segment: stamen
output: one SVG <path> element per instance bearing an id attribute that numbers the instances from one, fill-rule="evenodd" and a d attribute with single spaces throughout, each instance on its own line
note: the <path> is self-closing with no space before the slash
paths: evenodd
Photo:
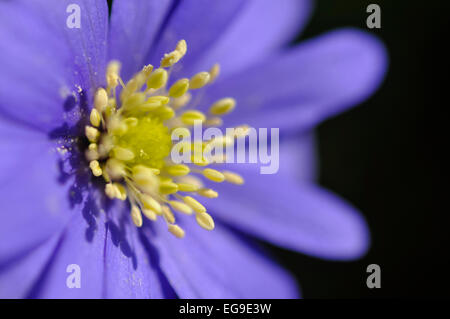
<path id="1" fill-rule="evenodd" d="M 102 175 L 102 169 L 101 169 L 98 161 L 96 160 L 94 160 L 90 162 L 89 166 L 93 174 L 93 175 L 97 177 Z"/>
<path id="2" fill-rule="evenodd" d="M 220 70 L 220 65 L 216 63 L 217 64 L 214 64 L 212 68 L 211 68 L 209 72 L 210 76 L 210 80 L 209 83 L 213 83 L 218 76 L 219 76 Z"/>
<path id="3" fill-rule="evenodd" d="M 193 211 L 191 207 L 184 203 L 177 201 L 169 201 L 169 203 L 172 207 L 174 209 L 182 213 L 189 215 L 193 213 Z"/>
<path id="4" fill-rule="evenodd" d="M 119 75 L 121 64 L 117 61 L 112 61 L 107 65 L 106 76 L 107 88 L 98 88 L 94 95 L 93 107 L 89 115 L 90 125 L 85 126 L 85 134 L 90 143 L 85 152 L 92 174 L 97 177 L 102 176 L 105 182 L 104 193 L 111 199 L 128 200 L 130 204 L 130 214 L 133 222 L 138 228 L 143 225 L 143 214 L 149 221 L 156 221 L 160 215 L 167 223 L 169 232 L 179 238 L 185 237 L 185 231 L 175 223 L 176 219 L 175 213 L 191 215 L 195 212 L 196 222 L 206 230 L 214 229 L 214 221 L 205 208 L 194 196 L 213 198 L 218 196 L 217 192 L 204 186 L 202 180 L 190 173 L 200 174 L 210 181 L 219 182 L 227 181 L 239 185 L 244 182 L 242 177 L 235 173 L 227 171 L 223 172 L 210 168 L 200 169 L 192 165 L 173 163 L 169 156 L 174 146 L 171 139 L 172 134 L 187 137 L 191 135 L 190 127 L 198 122 L 211 126 L 222 126 L 221 116 L 229 113 L 235 108 L 236 102 L 233 98 L 224 98 L 217 101 L 210 107 L 208 117 L 203 113 L 193 108 L 201 102 L 202 92 L 196 96 L 195 103 L 190 103 L 192 95 L 190 91 L 200 89 L 214 82 L 221 70 L 217 63 L 207 72 L 200 72 L 189 78 L 178 79 L 168 90 L 167 85 L 172 68 L 187 52 L 186 41 L 180 40 L 173 51 L 165 54 L 161 61 L 160 68 L 154 69 L 152 65 L 145 66 L 125 83 Z M 192 164 L 200 167 L 223 161 L 224 157 L 218 155 L 208 159 L 204 154 L 215 146 L 225 146 L 232 145 L 237 137 L 245 136 L 246 132 L 245 127 L 237 127 L 231 134 L 206 141 L 182 142 L 175 145 L 181 150 L 190 152 Z M 122 87 L 119 98 L 116 95 L 116 88 L 120 83 Z M 190 109 L 184 112 L 178 111 L 183 107 L 189 105 Z M 190 196 L 181 196 L 179 192 L 192 194 Z"/>
<path id="5" fill-rule="evenodd" d="M 222 182 L 225 180 L 225 176 L 220 172 L 216 170 L 208 168 L 207 168 L 203 170 L 203 174 L 206 178 L 215 182 Z"/>
<path id="6" fill-rule="evenodd" d="M 153 73 L 151 73 L 147 81 L 147 85 L 148 89 L 154 89 L 156 90 L 162 87 L 167 83 L 168 77 L 167 71 L 163 69 L 159 68 L 160 69 L 156 69 Z"/>
<path id="7" fill-rule="evenodd" d="M 193 198 L 189 196 L 187 196 L 183 198 L 183 201 L 197 213 L 202 213 L 206 212 L 206 208 L 196 200 Z"/>
<path id="8" fill-rule="evenodd" d="M 204 188 L 197 191 L 197 194 L 203 196 L 203 197 L 212 198 L 216 198 L 218 197 L 218 193 L 212 189 Z"/>
<path id="9" fill-rule="evenodd" d="M 203 213 L 197 213 L 196 216 L 196 220 L 199 225 L 203 228 L 210 231 L 214 229 L 215 227 L 214 221 L 212 217 L 207 213 L 205 212 L 201 212 Z"/>
<path id="10" fill-rule="evenodd" d="M 172 175 L 173 176 L 184 176 L 188 174 L 189 174 L 190 170 L 189 167 L 183 164 L 180 164 L 176 165 L 170 166 L 166 168 L 168 174 Z"/>
<path id="11" fill-rule="evenodd" d="M 183 113 L 181 117 L 182 122 L 187 125 L 194 125 L 195 123 L 195 121 L 204 122 L 206 118 L 204 114 L 202 112 L 195 110 L 191 110 Z"/>
<path id="12" fill-rule="evenodd" d="M 132 206 L 131 211 L 131 215 L 133 222 L 137 227 L 141 227 L 143 223 L 142 217 L 140 209 L 136 206 Z"/>
<path id="13" fill-rule="evenodd" d="M 183 229 L 177 225 L 170 224 L 168 227 L 169 232 L 173 234 L 175 237 L 179 238 L 183 238 L 185 235 L 185 233 Z"/>
<path id="14" fill-rule="evenodd" d="M 175 217 L 174 215 L 168 206 L 163 206 L 162 208 L 162 212 L 165 219 L 169 224 L 174 224 L 175 222 Z"/>
<path id="15" fill-rule="evenodd" d="M 174 83 L 169 90 L 169 96 L 175 98 L 179 98 L 185 94 L 188 91 L 189 87 L 189 79 L 185 78 L 183 79 L 181 79 Z"/>
<path id="16" fill-rule="evenodd" d="M 211 114 L 216 115 L 222 115 L 226 114 L 230 112 L 235 108 L 236 102 L 233 98 L 224 98 L 214 103 L 211 107 L 209 111 Z"/>
<path id="17" fill-rule="evenodd" d="M 141 200 L 143 204 L 146 209 L 150 209 L 156 213 L 156 214 L 160 215 L 162 211 L 161 205 L 153 198 L 150 196 L 145 194 L 141 196 Z"/>
<path id="18" fill-rule="evenodd" d="M 107 93 L 104 88 L 99 88 L 96 92 L 94 98 L 94 108 L 100 112 L 104 111 L 105 110 L 107 105 L 108 105 L 108 97 Z"/>
<path id="19" fill-rule="evenodd" d="M 233 172 L 227 171 L 223 171 L 225 172 L 222 172 L 224 176 L 226 181 L 237 185 L 241 185 L 244 183 L 244 179 L 238 174 Z"/>
<path id="20" fill-rule="evenodd" d="M 147 216 L 147 218 L 152 221 L 156 221 L 157 220 L 157 216 L 156 214 L 153 210 L 147 209 L 143 208 L 145 209 L 142 209 L 142 212 L 146 218 Z"/>
<path id="21" fill-rule="evenodd" d="M 183 192 L 194 192 L 198 190 L 200 188 L 196 185 L 184 183 L 177 183 L 178 187 L 178 191 Z"/>
<path id="22" fill-rule="evenodd" d="M 101 120 L 101 116 L 97 109 L 93 108 L 90 114 L 90 122 L 94 127 L 98 127 L 100 124 Z"/>
<path id="23" fill-rule="evenodd" d="M 95 128 L 90 126 L 86 126 L 85 129 L 85 134 L 89 141 L 94 143 L 98 140 L 100 136 L 100 132 L 99 130 Z"/>
<path id="24" fill-rule="evenodd" d="M 206 85 L 209 82 L 210 78 L 210 74 L 207 72 L 200 72 L 190 78 L 189 88 L 192 89 L 199 89 Z"/>

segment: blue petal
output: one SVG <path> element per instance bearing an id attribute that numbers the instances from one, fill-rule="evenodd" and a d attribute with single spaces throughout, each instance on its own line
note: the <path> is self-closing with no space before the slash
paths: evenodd
<path id="1" fill-rule="evenodd" d="M 164 18 L 173 4 L 173 0 L 160 0 L 156 1 L 142 0 L 115 0 L 113 3 L 110 23 L 109 44 L 109 59 L 119 60 L 122 64 L 121 75 L 124 79 L 128 79 L 135 73 L 142 68 L 160 27 Z"/>
<path id="2" fill-rule="evenodd" d="M 33 249 L 29 254 L 20 257 L 16 260 L 12 260 L 0 267 L 0 298 L 23 298 L 27 297 L 33 286 L 38 281 L 45 269 L 46 264 L 53 254 L 57 249 L 57 247 L 59 236 L 52 236 L 54 237 Z"/>
<path id="3" fill-rule="evenodd" d="M 278 173 L 300 181 L 309 182 L 314 182 L 317 177 L 317 153 L 314 133 L 308 132 L 309 133 L 285 137 L 280 143 L 279 158 L 280 158 L 279 169 Z"/>
<path id="4" fill-rule="evenodd" d="M 108 238 L 105 250 L 105 298 L 137 298 L 141 299 L 156 298 L 166 298 L 175 297 L 174 293 L 160 269 L 155 256 L 155 252 L 150 250 L 146 238 L 141 238 L 141 234 L 131 221 L 126 205 L 121 205 L 121 209 L 116 205 L 115 209 L 111 212 L 108 224 Z"/>
<path id="5" fill-rule="evenodd" d="M 236 110 L 227 117 L 226 126 L 246 123 L 254 127 L 278 127 L 282 130 L 306 130 L 323 120 L 344 110 L 364 100 L 378 88 L 385 74 L 387 67 L 387 57 L 385 49 L 381 42 L 367 33 L 350 29 L 332 32 L 301 44 L 297 47 L 281 55 L 275 55 L 262 63 L 216 83 L 209 88 L 209 99 L 204 100 L 204 108 L 210 105 L 217 99 L 228 96 L 234 97 L 238 104 Z"/>
<path id="6" fill-rule="evenodd" d="M 70 29 L 65 22 L 71 13 L 66 13 L 66 7 L 74 2 L 70 0 L 40 0 L 36 1 L 1 1 L 0 6 L 0 59 L 3 63 L 0 75 L 0 116 L 16 120 L 47 132 L 61 124 L 64 111 L 63 105 L 66 98 L 81 88 L 89 94 L 98 86 L 104 82 L 104 74 L 106 53 L 107 11 L 106 1 L 85 0 L 76 2 L 80 7 L 81 27 Z"/>
<path id="7" fill-rule="evenodd" d="M 61 242 L 56 253 L 49 262 L 45 270 L 29 296 L 33 298 L 59 298 L 63 299 L 82 298 L 99 298 L 103 297 L 104 287 L 104 255 L 106 235 L 105 222 L 105 215 L 102 213 L 96 213 L 89 216 L 95 220 L 87 219 L 86 212 L 75 214 L 69 225 L 63 233 Z M 72 287 L 66 283 L 78 274 L 80 275 L 80 288 Z M 72 269 L 67 267 L 71 265 L 79 266 L 80 273 L 77 273 Z"/>
<path id="8" fill-rule="evenodd" d="M 69 193 L 70 183 L 62 183 L 61 178 L 61 168 L 58 164 L 61 160 L 61 156 L 57 151 L 55 146 L 44 135 L 32 130 L 26 130 L 4 122 L 0 122 L 0 201 L 1 205 L 0 242 L 0 265 L 29 252 L 64 226 L 72 215 L 72 210 L 69 199 Z"/>
<path id="9" fill-rule="evenodd" d="M 180 240 L 169 233 L 164 222 L 160 220 L 153 230 L 146 232 L 150 242 L 158 249 L 161 268 L 180 298 L 295 298 L 299 296 L 295 282 L 291 276 L 270 260 L 243 240 L 218 223 L 213 231 L 209 232 L 197 225 L 193 216 L 184 217 L 181 226 L 186 230 L 186 236 Z"/>
<path id="10" fill-rule="evenodd" d="M 171 13 L 166 19 L 161 27 L 160 33 L 155 40 L 155 46 L 151 48 L 147 61 L 155 65 L 159 66 L 160 60 L 165 53 L 172 51 L 175 47 L 177 42 L 182 39 L 186 40 L 188 47 L 188 52 L 183 59 L 183 65 L 191 65 L 203 57 L 206 52 L 210 48 L 220 39 L 220 35 L 229 27 L 239 13 L 249 3 L 239 0 L 216 1 L 204 0 L 189 0 L 187 1 L 178 1 L 176 5 L 172 9 Z"/>
<path id="11" fill-rule="evenodd" d="M 257 63 L 266 58 L 269 54 L 279 50 L 295 37 L 304 26 L 310 16 L 312 5 L 310 0 L 248 0 L 246 5 L 237 15 L 230 26 L 221 34 L 216 36 L 220 39 L 206 52 L 205 56 L 198 60 L 194 66 L 189 66 L 190 72 L 198 72 L 198 70 L 207 70 L 215 63 L 220 63 L 221 69 L 221 76 L 225 77 L 230 74 Z"/>
<path id="12" fill-rule="evenodd" d="M 239 187 L 225 183 L 215 186 L 219 193 L 219 197 L 215 199 L 205 200 L 205 204 L 214 216 L 240 230 L 261 238 L 277 245 L 322 258 L 340 260 L 357 258 L 365 254 L 369 246 L 369 231 L 366 223 L 358 211 L 350 205 L 329 192 L 307 183 L 301 183 L 283 175 L 261 175 L 253 168 L 234 167 L 235 171 L 240 173 L 245 179 L 245 184 Z"/>

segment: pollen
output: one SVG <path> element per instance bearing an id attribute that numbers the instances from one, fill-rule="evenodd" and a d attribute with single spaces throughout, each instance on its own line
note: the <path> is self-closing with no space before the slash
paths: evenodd
<path id="1" fill-rule="evenodd" d="M 199 153 L 219 143 L 227 146 L 244 133 L 240 131 L 223 139 L 215 139 L 203 142 L 196 141 L 184 146 L 191 151 L 192 163 L 175 164 L 169 157 L 174 146 L 170 134 L 175 131 L 184 136 L 190 136 L 192 126 L 199 122 L 211 126 L 222 126 L 221 117 L 234 110 L 237 101 L 230 97 L 224 97 L 209 107 L 209 113 L 204 113 L 194 108 L 199 104 L 198 98 L 191 102 L 191 98 L 205 87 L 212 84 L 218 77 L 220 69 L 218 64 L 213 65 L 209 71 L 203 71 L 186 78 L 170 81 L 170 75 L 174 65 L 181 62 L 187 51 L 186 41 L 180 40 L 174 50 L 163 56 L 159 67 L 155 68 L 151 65 L 146 65 L 126 83 L 120 77 L 120 62 L 112 61 L 108 64 L 105 75 L 107 86 L 98 88 L 94 95 L 93 107 L 89 115 L 89 124 L 85 128 L 85 136 L 90 143 L 85 152 L 92 175 L 96 178 L 104 178 L 104 194 L 112 200 L 128 201 L 131 220 L 136 227 L 141 227 L 147 222 L 155 222 L 161 217 L 167 225 L 168 231 L 177 238 L 183 238 L 186 232 L 176 223 L 179 214 L 192 216 L 201 228 L 210 231 L 215 227 L 214 220 L 200 200 L 201 197 L 214 198 L 219 196 L 218 192 L 204 186 L 204 182 L 227 182 L 241 186 L 245 181 L 236 173 L 204 167 L 211 163 Z"/>

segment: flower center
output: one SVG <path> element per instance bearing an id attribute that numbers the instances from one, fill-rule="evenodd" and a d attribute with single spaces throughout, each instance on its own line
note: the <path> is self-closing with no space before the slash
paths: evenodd
<path id="1" fill-rule="evenodd" d="M 167 84 L 172 67 L 184 56 L 187 50 L 186 41 L 180 40 L 174 51 L 164 55 L 159 68 L 154 69 L 152 65 L 147 65 L 125 84 L 119 76 L 120 63 L 114 60 L 108 64 L 106 75 L 107 87 L 98 89 L 94 98 L 94 107 L 90 114 L 90 125 L 85 127 L 85 134 L 90 143 L 85 155 L 94 176 L 103 178 L 105 182 L 105 194 L 112 199 L 129 200 L 131 208 L 130 213 L 135 226 L 142 227 L 144 217 L 155 222 L 159 216 L 164 219 L 171 233 L 180 238 L 184 236 L 184 230 L 176 224 L 175 212 L 195 216 L 197 223 L 206 230 L 214 230 L 214 221 L 205 208 L 195 197 L 201 196 L 211 198 L 218 197 L 218 192 L 204 186 L 204 180 L 220 183 L 226 181 L 239 185 L 244 183 L 242 177 L 233 172 L 204 168 L 209 164 L 223 161 L 223 158 L 211 162 L 195 152 L 192 156 L 193 162 L 184 164 L 174 164 L 170 157 L 172 146 L 171 134 L 175 129 L 184 135 L 189 135 L 193 124 L 199 122 L 216 126 L 222 123 L 221 116 L 233 110 L 236 102 L 231 98 L 224 98 L 211 105 L 208 115 L 193 109 L 182 111 L 190 106 L 191 92 L 213 83 L 219 72 L 219 65 L 214 65 L 209 72 L 200 72 L 188 79 L 184 78 L 180 79 L 167 89 Z M 191 143 L 189 150 L 199 149 L 194 144 L 199 142 L 201 151 L 215 143 L 234 143 L 235 138 L 245 135 L 245 130 L 239 129 L 232 135 L 225 138 Z M 120 84 L 121 88 L 118 98 L 117 88 Z"/>

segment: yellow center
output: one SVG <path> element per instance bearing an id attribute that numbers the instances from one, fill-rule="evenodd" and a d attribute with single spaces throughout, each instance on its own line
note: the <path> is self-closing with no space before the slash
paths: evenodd
<path id="1" fill-rule="evenodd" d="M 167 89 L 167 83 L 172 66 L 183 58 L 187 50 L 186 41 L 180 40 L 174 50 L 163 57 L 160 67 L 155 69 L 150 65 L 146 66 L 125 84 L 119 76 L 120 63 L 114 60 L 108 64 L 106 75 L 107 87 L 98 89 L 94 98 L 94 106 L 90 115 L 91 125 L 85 127 L 85 134 L 90 142 L 86 155 L 93 175 L 105 179 L 105 194 L 112 199 L 129 200 L 131 208 L 130 214 L 135 226 L 140 227 L 143 223 L 143 216 L 154 222 L 159 216 L 164 219 L 171 233 L 180 238 L 184 236 L 184 230 L 176 224 L 175 211 L 183 214 L 194 215 L 198 224 L 206 230 L 213 230 L 214 221 L 205 208 L 195 197 L 201 196 L 211 198 L 218 197 L 218 192 L 204 186 L 204 180 L 219 182 L 225 181 L 239 185 L 243 183 L 243 179 L 237 174 L 227 171 L 220 171 L 205 167 L 211 163 L 193 153 L 193 163 L 174 164 L 169 157 L 172 149 L 171 133 L 175 130 L 181 130 L 188 133 L 194 122 L 199 121 L 208 125 L 221 125 L 221 116 L 233 110 L 236 102 L 231 98 L 224 98 L 211 105 L 208 115 L 192 109 L 183 112 L 183 108 L 189 105 L 192 90 L 197 90 L 212 83 L 218 75 L 220 66 L 214 65 L 209 72 L 200 72 L 189 78 L 180 79 Z M 235 138 L 244 136 L 243 130 L 236 130 L 232 136 L 200 142 L 200 151 L 205 149 L 216 143 L 226 144 L 233 143 Z M 194 144 L 189 145 L 190 150 L 199 149 Z M 118 97 L 117 94 L 119 83 L 122 87 Z M 216 163 L 225 160 L 222 158 L 214 161 Z"/>

